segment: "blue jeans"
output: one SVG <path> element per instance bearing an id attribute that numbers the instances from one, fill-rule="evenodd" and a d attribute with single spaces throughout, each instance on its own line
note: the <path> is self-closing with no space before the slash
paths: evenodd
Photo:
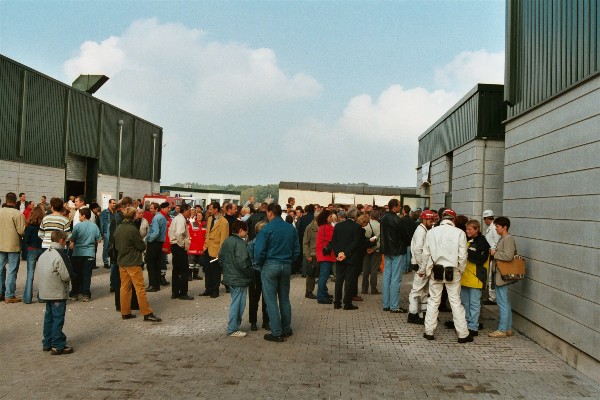
<path id="1" fill-rule="evenodd" d="M 231 302 L 229 313 L 229 319 L 227 331 L 228 335 L 239 330 L 246 304 L 246 299 L 247 287 L 238 287 L 230 286 Z"/>
<path id="2" fill-rule="evenodd" d="M 331 270 L 333 263 L 329 261 L 324 261 L 319 263 L 319 275 L 318 280 L 317 299 L 319 302 L 326 301 L 328 292 L 327 287 L 327 282 L 331 273 Z"/>
<path id="3" fill-rule="evenodd" d="M 465 310 L 465 315 L 468 329 L 474 331 L 478 331 L 479 325 L 479 320 L 481 304 L 481 300 L 482 290 L 480 289 L 461 286 L 461 302 Z"/>
<path id="4" fill-rule="evenodd" d="M 508 284 L 503 286 L 496 286 L 495 290 L 496 294 L 496 301 L 499 308 L 499 318 L 498 331 L 505 332 L 508 330 L 512 330 L 512 311 L 508 294 Z"/>
<path id="5" fill-rule="evenodd" d="M 34 274 L 37 261 L 45 249 L 41 248 L 36 248 L 34 249 L 29 249 L 27 259 L 27 275 L 25 287 L 22 301 L 25 303 L 32 303 L 33 288 Z"/>
<path id="6" fill-rule="evenodd" d="M 19 268 L 20 258 L 20 252 L 0 252 L 0 286 L 5 286 L 5 297 L 10 298 L 15 297 L 16 293 L 16 285 L 17 273 Z M 8 261 L 8 269 L 6 269 L 6 264 Z"/>
<path id="7" fill-rule="evenodd" d="M 386 255 L 384 258 L 384 268 L 382 290 L 382 302 L 383 308 L 388 308 L 391 310 L 399 310 L 400 294 L 400 289 L 406 256 L 405 255 L 391 256 Z"/>
<path id="8" fill-rule="evenodd" d="M 411 250 L 410 246 L 407 246 L 406 250 L 406 254 L 402 257 L 404 257 L 403 264 L 403 272 L 406 273 L 410 272 L 411 270 L 411 259 L 412 255 L 411 254 Z"/>
<path id="9" fill-rule="evenodd" d="M 292 315 L 291 306 L 289 298 L 290 286 L 291 268 L 291 264 L 281 264 L 275 263 L 264 265 L 261 272 L 261 278 L 263 290 L 263 295 L 267 305 L 267 310 L 269 317 L 272 336 L 279 337 L 284 333 L 287 334 L 292 333 L 291 326 L 291 319 Z"/>
<path id="10" fill-rule="evenodd" d="M 44 348 L 54 348 L 60 350 L 65 348 L 67 339 L 62 330 L 64 325 L 66 308 L 66 300 L 48 300 L 46 303 L 46 308 L 44 317 L 43 338 L 42 344 Z"/>
<path id="11" fill-rule="evenodd" d="M 103 236 L 103 245 L 102 258 L 104 265 L 110 265 L 108 253 L 109 241 L 109 233 L 105 233 Z"/>

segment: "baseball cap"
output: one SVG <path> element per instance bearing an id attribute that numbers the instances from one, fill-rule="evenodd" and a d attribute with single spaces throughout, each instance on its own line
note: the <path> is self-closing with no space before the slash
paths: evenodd
<path id="1" fill-rule="evenodd" d="M 483 218 L 492 217 L 494 217 L 494 212 L 491 210 L 485 210 L 483 213 Z"/>

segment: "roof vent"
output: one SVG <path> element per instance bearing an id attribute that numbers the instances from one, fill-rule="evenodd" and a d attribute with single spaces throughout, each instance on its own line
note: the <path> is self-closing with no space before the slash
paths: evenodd
<path id="1" fill-rule="evenodd" d="M 84 91 L 90 94 L 94 94 L 103 84 L 109 80 L 108 76 L 102 75 L 80 75 L 72 84 L 73 87 L 79 90 Z"/>

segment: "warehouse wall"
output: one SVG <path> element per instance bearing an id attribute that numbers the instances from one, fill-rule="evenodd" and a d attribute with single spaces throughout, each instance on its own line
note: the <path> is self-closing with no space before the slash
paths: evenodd
<path id="1" fill-rule="evenodd" d="M 26 194 L 27 200 L 40 202 L 42 194 L 46 196 L 48 203 L 52 197 L 58 197 L 62 198 L 64 195 L 65 173 L 64 169 L 0 160 L 0 197 L 4 203 L 6 193 L 10 192 L 14 192 L 18 195 L 21 191 Z"/>
<path id="2" fill-rule="evenodd" d="M 120 189 L 123 193 L 124 196 L 129 196 L 135 199 L 140 198 L 140 199 L 146 194 L 160 191 L 160 183 L 156 182 L 151 186 L 151 182 L 149 181 L 138 180 L 120 177 Z M 107 194 L 111 196 L 111 198 L 117 198 L 117 176 L 102 175 L 98 175 L 97 192 L 99 204 L 103 194 Z"/>
<path id="3" fill-rule="evenodd" d="M 449 182 L 450 176 L 449 172 L 451 167 L 450 157 L 446 156 L 443 156 L 431 162 L 430 169 L 430 180 L 431 184 L 429 188 L 430 198 L 430 209 L 438 210 L 440 208 L 445 206 L 445 193 L 450 190 L 450 186 Z"/>
<path id="4" fill-rule="evenodd" d="M 517 329 L 527 329 L 528 335 L 562 354 L 573 365 L 583 370 L 590 368 L 600 378 L 600 247 L 600 157 L 600 77 L 596 77 L 566 92 L 535 109 L 508 122 L 506 126 L 504 192 L 504 212 L 512 221 L 511 232 L 516 240 L 518 252 L 527 258 L 527 280 L 509 287 L 513 310 L 523 316 Z"/>

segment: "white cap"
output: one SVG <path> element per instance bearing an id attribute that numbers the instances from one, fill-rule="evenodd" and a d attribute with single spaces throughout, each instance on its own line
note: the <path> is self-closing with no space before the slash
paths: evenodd
<path id="1" fill-rule="evenodd" d="M 494 212 L 491 210 L 485 210 L 483 213 L 483 218 L 492 217 L 494 217 Z"/>

